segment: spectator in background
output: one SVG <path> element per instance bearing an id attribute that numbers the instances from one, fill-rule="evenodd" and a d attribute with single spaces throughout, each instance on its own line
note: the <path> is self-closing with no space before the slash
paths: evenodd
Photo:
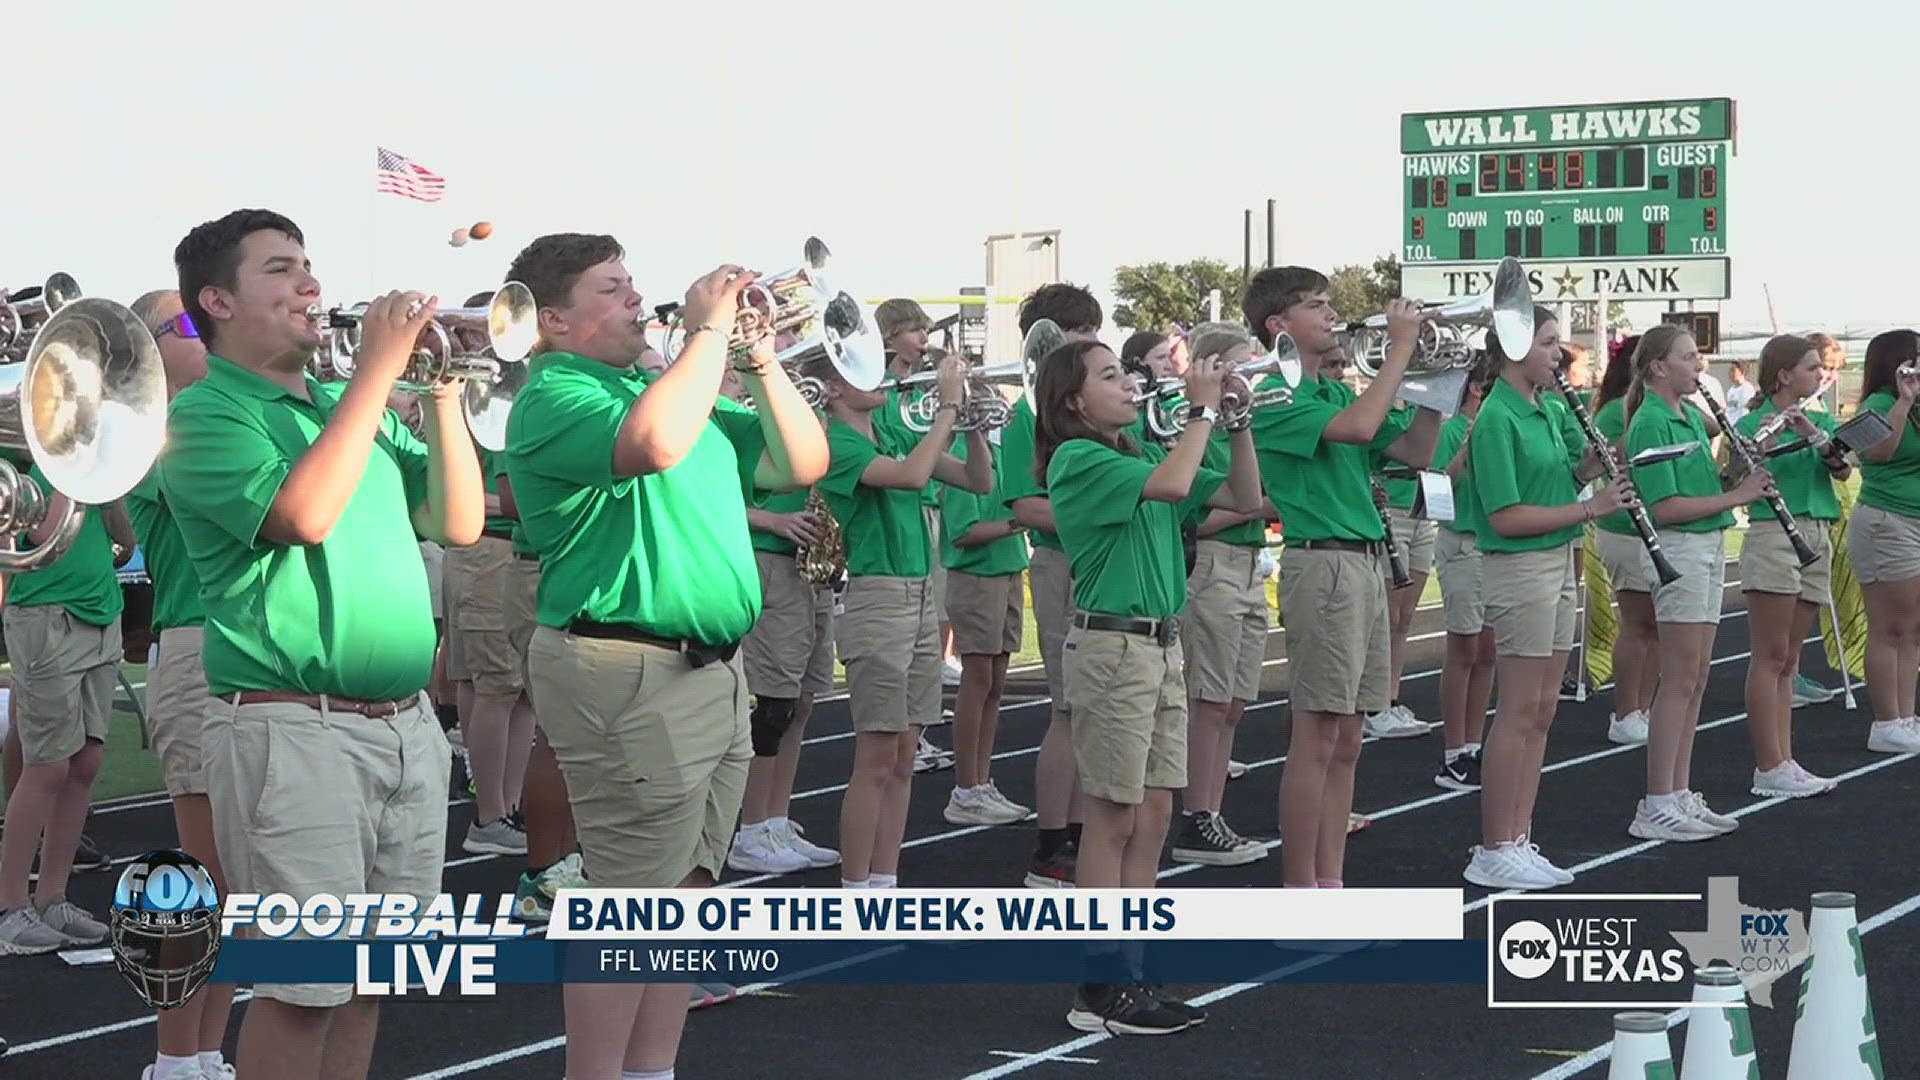
<path id="1" fill-rule="evenodd" d="M 1822 332 L 1807 335 L 1808 342 L 1819 351 L 1823 370 L 1827 373 L 1829 384 L 1819 400 L 1813 407 L 1826 411 L 1837 417 L 1844 417 L 1844 412 L 1840 405 L 1839 376 L 1846 363 L 1846 348 L 1832 336 Z"/>
<path id="2" fill-rule="evenodd" d="M 1754 384 L 1749 380 L 1746 361 L 1733 361 L 1730 370 L 1730 380 L 1732 384 L 1726 391 L 1726 406 L 1729 420 L 1737 424 L 1748 412 L 1757 390 Z"/>
<path id="3" fill-rule="evenodd" d="M 1563 367 L 1570 385 L 1577 391 L 1587 391 L 1592 389 L 1596 381 L 1591 350 L 1584 346 L 1569 342 L 1562 344 L 1563 360 Z"/>

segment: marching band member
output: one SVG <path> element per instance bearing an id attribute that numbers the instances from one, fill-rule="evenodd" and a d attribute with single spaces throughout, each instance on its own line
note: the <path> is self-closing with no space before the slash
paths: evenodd
<path id="1" fill-rule="evenodd" d="M 1196 539 L 1180 626 L 1188 711 L 1188 781 L 1182 796 L 1182 810 L 1171 853 L 1173 861 L 1225 866 L 1241 865 L 1267 857 L 1266 845 L 1237 835 L 1221 814 L 1234 735 L 1248 702 L 1258 698 L 1268 636 L 1266 578 L 1260 568 L 1269 504 L 1263 497 L 1250 513 L 1211 507 L 1188 518 L 1196 524 Z M 1216 366 L 1230 368 L 1251 359 L 1251 336 L 1242 326 L 1214 323 L 1196 327 L 1190 336 L 1195 356 L 1212 358 Z M 1206 444 L 1202 466 L 1225 476 L 1230 470 L 1232 437 L 1227 431 L 1215 430 Z"/>
<path id="2" fill-rule="evenodd" d="M 1636 544 L 1641 579 L 1651 582 L 1662 670 L 1650 712 L 1646 795 L 1637 808 L 1628 833 L 1642 839 L 1697 841 L 1736 830 L 1739 821 L 1713 812 L 1701 795 L 1688 787 L 1694 734 L 1720 616 L 1724 588 L 1725 531 L 1735 525 L 1731 511 L 1773 492 L 1771 477 L 1763 470 L 1750 475 L 1731 491 L 1724 489 L 1710 449 L 1713 430 L 1699 409 L 1685 399 L 1697 392 L 1702 361 L 1692 336 L 1675 324 L 1661 324 L 1646 331 L 1634 352 L 1634 381 L 1624 405 L 1628 425 L 1623 463 L 1646 449 L 1695 442 L 1700 449 L 1683 457 L 1633 470 L 1634 485 L 1658 528 L 1659 543 L 1681 576 L 1670 584 L 1659 584 L 1644 544 Z"/>
<path id="3" fill-rule="evenodd" d="M 1484 353 L 1459 411 L 1441 426 L 1431 467 L 1450 476 L 1454 495 L 1454 519 L 1439 523 L 1435 551 L 1446 635 L 1446 652 L 1439 683 L 1444 733 L 1443 763 L 1435 778 L 1436 785 L 1451 790 L 1475 790 L 1481 784 L 1481 745 L 1492 692 L 1495 663 L 1495 638 L 1485 616 L 1484 555 L 1477 542 L 1469 455 L 1472 426 L 1499 371 Z"/>
<path id="4" fill-rule="evenodd" d="M 1646 559 L 1643 545 L 1626 511 L 1603 515 L 1595 521 L 1595 545 L 1613 590 L 1618 619 L 1612 655 L 1614 709 L 1610 715 L 1607 738 L 1616 744 L 1627 745 L 1647 742 L 1649 713 L 1660 675 L 1661 659 L 1652 596 L 1651 564 Z M 1626 432 L 1626 400 L 1633 383 L 1633 359 L 1639 336 L 1627 338 L 1611 356 L 1593 400 L 1593 422 L 1597 431 L 1620 452 Z"/>
<path id="5" fill-rule="evenodd" d="M 199 581 L 159 482 L 164 457 L 125 499 L 155 592 L 151 621 L 158 636 L 158 659 L 149 672 L 147 711 L 155 753 L 161 762 L 182 850 L 205 866 L 223 896 L 228 882 L 216 851 L 212 811 L 208 798 L 202 730 L 209 707 L 219 707 L 208 693 L 202 658 L 204 616 Z M 160 1011 L 157 1016 L 158 1056 L 143 1080 L 232 1076 L 221 1055 L 235 988 L 231 983 L 208 983 L 181 1008 Z M 140 297 L 129 306 L 153 335 L 160 350 L 170 397 L 203 378 L 208 370 L 206 349 L 176 290 L 157 290 Z"/>
<path id="6" fill-rule="evenodd" d="M 1258 410 L 1253 422 L 1265 489 L 1282 520 L 1286 545 L 1281 566 L 1281 608 L 1288 625 L 1293 724 L 1279 795 L 1284 881 L 1291 887 L 1340 887 L 1362 731 L 1361 713 L 1385 711 L 1390 702 L 1387 599 L 1377 563 L 1384 552 L 1384 528 L 1371 494 L 1370 475 L 1380 454 L 1423 466 L 1432 460 L 1438 415 L 1424 409 L 1413 419 L 1389 416 L 1414 349 L 1420 317 L 1418 306 L 1400 299 L 1389 304 L 1389 346 L 1385 363 L 1362 395 L 1322 376 L 1323 357 L 1341 352 L 1325 275 L 1302 267 L 1278 267 L 1256 273 L 1243 298 L 1244 315 L 1263 348 L 1273 349 L 1277 333 L 1289 334 L 1301 355 L 1301 379 L 1288 406 Z"/>
<path id="7" fill-rule="evenodd" d="M 2 619 L 13 678 L 9 740 L 19 740 L 23 765 L 8 791 L 4 830 L 0 830 L 0 953 L 39 954 L 74 945 L 95 945 L 107 939 L 108 927 L 65 896 L 79 850 L 93 786 L 103 760 L 118 666 L 123 652 L 120 620 L 125 601 L 115 570 L 129 559 L 137 542 L 122 503 L 87 509 L 80 531 L 65 555 L 39 569 L 11 576 Z M 43 544 L 65 520 L 72 502 L 53 489 L 37 463 L 23 470 L 49 497 L 44 523 L 26 534 L 28 544 Z M 29 883 L 37 851 L 40 857 L 38 882 Z"/>
<path id="8" fill-rule="evenodd" d="M 1418 719 L 1398 698 L 1406 659 L 1405 641 L 1434 564 L 1437 526 L 1432 520 L 1412 516 L 1420 486 L 1418 477 L 1389 477 L 1379 480 L 1387 495 L 1386 513 L 1391 527 L 1392 543 L 1411 581 L 1408 587 L 1393 589 L 1389 558 L 1381 557 L 1379 570 L 1388 583 L 1390 704 L 1385 710 L 1364 716 L 1363 734 L 1377 738 L 1403 738 L 1424 736 L 1431 731 L 1429 724 Z M 1394 410 L 1404 421 L 1412 420 L 1413 406 L 1402 404 Z"/>
<path id="9" fill-rule="evenodd" d="M 1036 421 L 1032 407 L 1024 398 L 1015 403 L 1013 417 L 1002 436 L 1005 488 L 1002 493 L 1018 522 L 1028 530 L 1032 547 L 1028 577 L 1039 646 L 1051 704 L 1050 722 L 1035 761 L 1037 843 L 1024 883 L 1039 888 L 1070 887 L 1075 879 L 1074 861 L 1081 816 L 1073 749 L 1071 716 L 1063 687 L 1062 649 L 1073 613 L 1073 592 L 1066 555 L 1055 532 L 1052 507 L 1034 464 Z M 1022 301 L 1017 320 L 1023 338 L 1042 318 L 1058 325 L 1069 341 L 1094 339 L 1104 323 L 1101 305 L 1086 289 L 1063 283 L 1044 285 Z"/>
<path id="10" fill-rule="evenodd" d="M 1805 448 L 1769 459 L 1769 468 L 1789 513 L 1803 525 L 1797 530 L 1820 558 L 1803 568 L 1781 522 L 1765 499 L 1753 505 L 1740 561 L 1740 578 L 1747 603 L 1752 649 L 1745 684 L 1746 709 L 1756 760 L 1751 792 L 1764 797 L 1816 795 L 1832 789 L 1835 782 L 1806 771 L 1792 753 L 1791 712 L 1802 646 L 1829 595 L 1832 561 L 1830 530 L 1841 514 L 1834 486 L 1852 474 L 1843 448 L 1831 440 L 1836 424 L 1829 413 L 1803 413 L 1801 403 L 1816 398 L 1822 384 L 1820 353 L 1804 338 L 1783 334 L 1768 341 L 1761 351 L 1756 383 L 1735 382 L 1752 390 L 1750 408 L 1734 426 L 1740 435 L 1752 440 L 1765 424 L 1775 430 L 1759 447 L 1770 448 L 1791 433 L 1809 442 Z"/>
<path id="11" fill-rule="evenodd" d="M 896 885 L 916 754 L 924 727 L 938 719 L 941 707 L 941 661 L 930 582 L 931 545 L 921 499 L 933 479 L 984 495 L 993 489 L 993 455 L 981 431 L 969 431 L 966 462 L 946 453 L 958 418 L 966 360 L 955 354 L 942 363 L 937 390 L 939 406 L 930 430 L 916 440 L 903 424 L 877 420 L 873 414 L 897 399 L 887 387 L 865 392 L 848 384 L 829 358 L 812 361 L 807 372 L 826 384 L 830 466 L 819 486 L 844 535 L 848 580 L 835 629 L 837 652 L 847 672 L 849 702 L 856 739 L 854 761 L 841 812 L 842 884 L 848 888 L 890 888 Z"/>
<path id="12" fill-rule="evenodd" d="M 361 320 L 362 343 L 350 382 L 322 385 L 308 374 L 322 335 L 312 316 L 322 297 L 296 224 L 269 210 L 240 210 L 194 228 L 174 251 L 184 305 L 210 351 L 207 376 L 174 399 L 161 486 L 198 576 L 206 615 L 203 662 L 209 691 L 222 702 L 208 711 L 203 740 L 217 845 L 233 890 L 266 894 L 412 893 L 424 904 L 441 890 L 450 751 L 424 695 L 436 648 L 416 534 L 451 546 L 473 543 L 483 526 L 482 482 L 457 395 L 438 387 L 426 412 L 424 447 L 386 408 L 387 397 L 436 305 L 419 294 L 391 293 L 374 301 Z M 245 1015 L 236 1061 L 240 1076 L 366 1076 L 377 1025 L 378 998 L 355 998 L 351 986 L 260 984 Z M 303 763 L 291 776 L 273 765 L 285 759 Z"/>
<path id="13" fill-rule="evenodd" d="M 1867 742 L 1870 751 L 1890 753 L 1920 752 L 1920 720 L 1915 717 L 1915 686 L 1920 667 L 1920 427 L 1912 411 L 1920 391 L 1920 376 L 1909 369 L 1920 362 L 1920 334 L 1904 329 L 1884 332 L 1868 342 L 1859 408 L 1881 414 L 1894 429 L 1880 444 L 1861 453 L 1863 479 L 1858 504 L 1848 527 L 1848 552 L 1862 587 L 1869 628 L 1865 670 L 1875 718 Z"/>
<path id="14" fill-rule="evenodd" d="M 1088 814 L 1075 869 L 1077 887 L 1153 889 L 1172 810 L 1172 790 L 1188 783 L 1184 716 L 1186 701 L 1181 653 L 1174 622 L 1186 599 L 1178 539 L 1181 520 L 1207 506 L 1251 515 L 1260 505 L 1257 465 L 1246 420 L 1233 433 L 1228 474 L 1201 468 L 1208 441 L 1219 419 L 1222 367 L 1217 357 L 1201 355 L 1189 370 L 1187 428 L 1173 450 L 1137 445 L 1123 432 L 1138 419 L 1135 383 L 1112 352 L 1095 340 L 1067 343 L 1044 359 L 1037 378 L 1035 468 L 1043 471 L 1060 537 L 1072 563 L 1076 614 L 1063 648 L 1076 766 Z M 1078 1030 L 1160 1035 L 1189 1027 L 1205 1015 L 1138 985 L 1104 981 L 1080 986 L 1067 1022 Z"/>
<path id="15" fill-rule="evenodd" d="M 741 644 L 742 665 L 754 704 L 750 718 L 754 755 L 744 792 L 740 828 L 728 856 L 728 867 L 748 873 L 781 874 L 837 864 L 839 853 L 804 840 L 787 814 L 807 724 L 817 695 L 831 691 L 834 683 L 834 596 L 832 583 L 810 581 L 801 571 L 801 544 L 817 559 L 831 523 L 810 510 L 809 488 L 773 491 L 749 483 L 746 490 L 748 523 L 763 600 L 761 614 Z M 731 369 L 722 385 L 728 397 L 746 402 L 746 386 Z M 793 344 L 784 331 L 774 341 L 776 352 Z"/>
<path id="16" fill-rule="evenodd" d="M 536 239 L 518 254 L 507 276 L 532 290 L 545 352 L 516 400 L 508 424 L 508 478 L 529 542 L 541 557 L 537 627 L 529 644 L 529 684 L 537 714 L 566 778 L 582 849 L 584 874 L 598 888 L 699 888 L 712 886 L 726 859 L 752 754 L 746 685 L 736 652 L 761 609 L 743 499 L 734 496 L 746 471 L 762 486 L 776 489 L 812 483 L 826 466 L 821 428 L 762 337 L 747 357 L 728 349 L 741 293 L 755 278 L 737 266 L 722 266 L 691 285 L 685 299 L 686 344 L 676 362 L 657 378 L 637 366 L 645 343 L 646 315 L 614 237 L 557 233 Z M 672 1075 L 689 998 L 685 984 L 565 986 L 566 1074 L 574 1080 L 610 1080 L 625 1071 Z M 756 400 L 757 413 L 718 398 L 729 357 Z"/>
<path id="17" fill-rule="evenodd" d="M 1601 472 L 1598 456 L 1580 437 L 1570 446 L 1557 409 L 1548 404 L 1561 358 L 1559 328 L 1551 310 L 1535 307 L 1533 345 L 1523 357 L 1506 357 L 1496 334 L 1487 334 L 1487 353 L 1499 371 L 1469 434 L 1471 519 L 1481 555 L 1487 622 L 1495 637 L 1498 704 L 1482 755 L 1482 837 L 1462 875 L 1471 883 L 1497 889 L 1534 889 L 1569 883 L 1574 877 L 1547 860 L 1529 836 L 1547 742 L 1573 637 L 1577 599 L 1573 568 L 1583 524 L 1628 502 L 1627 483 L 1619 480 L 1582 501 L 1578 487 Z"/>
<path id="18" fill-rule="evenodd" d="M 1120 356 L 1124 368 L 1145 373 L 1149 379 L 1158 380 L 1176 377 L 1172 360 L 1174 341 L 1164 334 L 1142 330 L 1131 334 L 1123 344 Z"/>

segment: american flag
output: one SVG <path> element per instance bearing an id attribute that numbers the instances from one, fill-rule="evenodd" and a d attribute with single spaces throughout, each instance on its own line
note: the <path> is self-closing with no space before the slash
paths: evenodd
<path id="1" fill-rule="evenodd" d="M 424 202 L 437 202 L 443 197 L 445 186 L 445 179 L 404 156 L 384 148 L 377 148 L 377 175 L 378 191 L 396 194 Z"/>

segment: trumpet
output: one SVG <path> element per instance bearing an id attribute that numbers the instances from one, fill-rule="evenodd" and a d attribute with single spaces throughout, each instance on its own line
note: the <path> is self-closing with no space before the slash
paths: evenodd
<path id="1" fill-rule="evenodd" d="M 1246 421 L 1255 410 L 1291 404 L 1294 390 L 1284 384 L 1287 372 L 1298 370 L 1299 356 L 1297 347 L 1289 335 L 1280 334 L 1267 354 L 1224 371 L 1220 409 L 1222 428 L 1231 429 Z M 1154 438 L 1164 441 L 1176 440 L 1185 431 L 1186 421 L 1177 404 L 1185 395 L 1186 379 L 1170 378 L 1136 390 L 1135 403 L 1146 410 L 1145 425 Z M 1283 385 L 1262 389 L 1256 385 L 1265 376 L 1280 376 Z"/>
<path id="2" fill-rule="evenodd" d="M 27 550 L 0 552 L 0 573 L 27 572 L 53 564 L 70 548 L 83 526 L 87 507 L 111 503 L 131 491 L 150 471 L 164 442 L 167 402 L 164 372 L 157 343 L 140 319 L 124 306 L 98 297 L 63 301 L 58 312 L 45 319 L 21 363 L 0 366 L 0 446 L 29 452 L 51 488 L 69 499 L 69 507 L 47 540 Z M 0 534 L 14 535 L 43 526 L 54 502 L 42 486 L 0 458 Z"/>
<path id="3" fill-rule="evenodd" d="M 1499 263 L 1490 290 L 1464 300 L 1425 306 L 1409 370 L 1430 373 L 1472 367 L 1476 353 L 1463 327 L 1489 328 L 1509 358 L 1523 357 L 1530 350 L 1534 333 L 1532 288 L 1521 262 L 1509 256 Z M 1382 313 L 1352 325 L 1354 363 L 1368 378 L 1376 377 L 1383 366 L 1391 343 L 1387 339 L 1388 317 Z"/>
<path id="4" fill-rule="evenodd" d="M 73 277 L 63 272 L 57 272 L 49 276 L 36 297 L 9 303 L 4 295 L 0 293 L 0 361 L 16 362 L 24 358 L 40 328 L 63 307 L 82 296 L 80 288 Z"/>
<path id="5" fill-rule="evenodd" d="M 955 431 L 991 430 L 1003 428 L 1012 420 L 1013 407 L 1001 391 L 1001 387 L 1018 388 L 1031 405 L 1034 366 L 1024 360 L 968 369 L 962 383 L 962 398 L 954 426 Z M 941 404 L 936 388 L 939 377 L 938 365 L 947 355 L 943 350 L 929 350 L 927 358 L 935 364 L 935 368 L 901 378 L 895 385 L 900 389 L 899 416 L 909 430 L 923 434 L 931 430 Z"/>
<path id="6" fill-rule="evenodd" d="M 505 445 L 505 422 L 513 396 L 526 380 L 524 363 L 539 340 L 536 303 L 529 288 L 520 282 L 507 282 L 484 304 L 475 307 L 439 309 L 424 329 L 394 389 L 423 394 L 439 383 L 457 379 L 463 381 L 463 411 L 476 440 L 486 449 L 499 451 Z M 355 355 L 362 344 L 361 325 L 370 305 L 364 302 L 345 308 L 309 309 L 309 317 L 328 333 L 328 341 L 315 359 L 317 378 L 350 379 L 356 369 Z M 408 314 L 418 315 L 418 303 Z"/>

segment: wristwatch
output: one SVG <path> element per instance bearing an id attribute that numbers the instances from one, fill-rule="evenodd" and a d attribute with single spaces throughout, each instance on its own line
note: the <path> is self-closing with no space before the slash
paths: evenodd
<path id="1" fill-rule="evenodd" d="M 1220 421 L 1220 412 L 1214 407 L 1196 404 L 1190 404 L 1184 412 L 1184 421 L 1189 424 L 1204 420 L 1218 428 Z"/>

